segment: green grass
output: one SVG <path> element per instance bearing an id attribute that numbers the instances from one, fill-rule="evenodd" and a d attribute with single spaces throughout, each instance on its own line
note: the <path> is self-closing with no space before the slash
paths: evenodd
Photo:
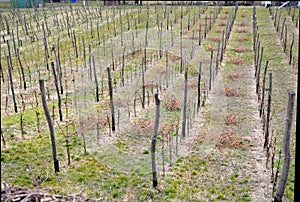
<path id="1" fill-rule="evenodd" d="M 250 159 L 249 150 L 242 140 L 238 142 L 243 145 L 241 149 L 235 149 L 225 148 L 224 150 L 214 149 L 214 142 L 194 142 L 186 156 L 177 157 L 173 166 L 168 168 L 166 177 L 159 172 L 159 191 L 152 189 L 150 157 L 150 142 L 151 134 L 139 134 L 134 127 L 130 120 L 126 120 L 132 131 L 113 134 L 109 141 L 96 146 L 91 141 L 88 147 L 88 154 L 84 156 L 82 137 L 75 133 L 79 126 L 71 125 L 69 129 L 70 137 L 71 166 L 67 165 L 65 138 L 57 126 L 56 129 L 57 151 L 61 169 L 60 173 L 54 173 L 50 138 L 42 108 L 38 107 L 42 128 L 41 133 L 36 133 L 36 108 L 28 108 L 23 112 L 25 131 L 25 140 L 18 138 L 20 131 L 20 113 L 4 115 L 1 121 L 3 127 L 4 135 L 8 140 L 8 146 L 1 150 L 1 175 L 2 179 L 12 184 L 33 188 L 33 183 L 25 164 L 29 164 L 33 170 L 33 176 L 42 180 L 41 186 L 53 187 L 53 193 L 64 194 L 79 193 L 82 189 L 83 195 L 93 198 L 105 197 L 108 201 L 120 201 L 127 197 L 135 201 L 129 196 L 134 195 L 137 201 L 175 201 L 202 201 L 206 200 L 215 201 L 251 201 L 252 188 L 250 177 L 243 167 Z M 239 89 L 241 93 L 240 97 L 232 99 L 221 97 L 218 104 L 209 100 L 201 112 L 203 123 L 200 128 L 200 135 L 217 135 L 225 130 L 231 130 L 242 138 L 251 132 L 249 122 L 249 113 L 257 108 L 247 102 L 249 92 L 247 80 L 242 77 L 237 81 L 231 81 L 226 76 L 231 73 L 250 73 L 253 64 L 252 37 L 251 33 L 241 34 L 236 32 L 236 26 L 246 18 L 241 19 L 241 12 L 239 11 L 229 42 L 225 58 L 221 67 L 223 83 Z M 73 27 L 76 31 L 77 43 L 80 47 L 79 58 L 75 58 L 71 39 L 67 38 L 66 30 L 61 31 L 49 24 L 54 29 L 48 43 L 52 44 L 58 37 L 64 41 L 61 45 L 61 54 L 67 70 L 67 78 L 72 77 L 68 56 L 72 57 L 73 71 L 76 65 L 82 68 L 83 62 L 81 38 L 85 37 L 86 45 L 91 44 L 92 50 L 99 49 L 96 39 L 91 37 L 90 31 L 85 29 L 85 24 L 77 25 Z M 37 67 L 43 68 L 41 75 L 46 77 L 52 94 L 55 94 L 52 79 L 44 69 L 45 65 L 43 59 L 42 39 L 31 43 L 28 35 L 24 41 L 22 56 L 26 62 L 35 61 L 36 65 L 30 65 L 25 71 L 27 80 L 29 75 L 28 68 L 32 71 L 32 86 L 37 85 Z M 285 62 L 274 43 L 268 44 L 276 35 L 267 29 L 262 32 L 261 36 L 267 52 L 264 56 L 264 60 L 272 60 L 273 65 L 278 64 L 274 69 L 278 74 L 284 73 Z M 87 93 L 86 99 L 90 101 L 82 112 L 88 115 L 96 110 L 100 111 L 101 116 L 106 116 L 109 108 L 108 94 L 104 95 L 99 103 L 94 102 L 95 98 L 93 93 Z M 142 53 L 133 56 L 127 55 L 125 72 L 130 73 L 140 65 Z M 224 127 L 224 111 L 239 114 L 239 125 L 231 128 Z M 161 111 L 163 119 L 160 124 L 173 124 L 175 117 L 181 117 L 181 111 L 169 112 L 162 106 Z M 220 22 L 230 20 L 218 18 L 207 36 L 220 37 L 222 33 L 216 33 Z M 269 17 L 265 10 L 258 9 L 258 17 L 262 16 L 261 23 L 262 28 L 270 24 Z M 145 109 L 136 119 L 144 117 L 154 120 L 153 105 Z M 110 31 L 105 23 L 99 27 L 101 33 L 113 37 L 113 23 L 109 21 Z M 286 194 L 287 200 L 293 197 L 293 175 L 291 175 L 287 185 Z M 209 45 L 214 45 L 218 43 L 205 40 L 199 53 L 203 55 L 203 59 L 209 56 L 209 52 L 203 50 Z M 156 29 L 154 7 L 150 7 L 150 16 L 151 22 L 149 26 Z M 145 9 L 141 13 L 141 23 L 136 26 L 141 29 L 146 26 L 146 14 Z M 4 69 L 8 67 L 5 58 L 6 47 L 1 47 L 1 59 Z M 247 47 L 247 52 L 239 53 L 234 52 L 232 48 L 241 45 Z M 180 9 L 172 9 L 177 16 L 177 23 L 173 25 L 173 30 L 178 31 Z M 229 58 L 243 58 L 244 63 L 239 66 L 231 63 Z M 184 6 L 183 13 L 183 22 L 185 29 L 187 25 L 188 8 Z M 198 70 L 190 66 L 192 71 L 189 72 L 189 78 L 195 78 Z M 51 110 L 55 105 L 55 116 L 57 120 L 57 101 L 48 103 Z M 202 24 L 204 18 L 214 8 L 208 8 L 200 20 Z M 247 11 L 247 17 L 251 18 L 252 8 L 239 8 Z M 198 20 L 195 25 L 186 35 L 191 35 L 194 28 L 196 37 L 196 32 L 198 25 Z M 223 7 L 220 16 L 227 11 L 231 12 L 232 7 Z M 248 39 L 241 43 L 235 40 L 242 35 Z M 131 21 L 138 11 L 134 7 L 133 12 L 129 14 Z M 85 134 L 93 141 L 95 131 Z M 114 72 L 114 77 L 119 83 L 119 70 Z M 82 92 L 77 97 L 79 101 L 85 100 Z M 162 19 L 163 9 L 159 8 L 159 19 Z M 17 59 L 13 58 L 13 66 L 18 67 Z M 118 94 L 128 98 L 128 91 Z M 161 146 L 162 135 L 158 136 L 158 145 Z M 172 131 L 173 140 L 180 135 Z M 157 65 L 165 65 L 165 57 Z M 120 25 L 117 19 L 116 24 L 118 35 Z M 72 104 L 72 91 L 69 98 L 69 104 Z M 109 16 L 112 17 L 112 9 L 108 9 Z M 183 83 L 182 74 L 177 81 Z M 94 38 L 96 34 L 95 26 L 96 19 L 94 20 Z M 288 83 L 284 83 L 287 89 L 291 89 Z M 69 113 L 73 114 L 74 109 L 70 107 Z M 123 20 L 123 28 L 126 29 L 127 25 Z M 169 162 L 169 158 L 166 153 L 165 161 Z M 211 147 L 212 151 L 206 150 L 206 146 Z M 60 15 L 60 8 L 54 10 Z M 52 16 L 49 9 L 46 16 Z M 191 14 L 196 8 L 197 7 L 191 7 Z M 61 123 L 62 129 L 66 130 L 65 125 Z M 296 168 L 292 164 L 291 173 Z M 102 57 L 101 49 L 97 54 Z M 107 81 L 103 84 L 107 89 Z M 41 51 L 35 51 L 36 46 Z M 247 21 L 250 28 L 252 23 Z M 137 154 L 132 155 L 133 149 Z M 51 55 L 49 61 L 54 60 Z M 17 71 L 13 77 L 18 76 Z M 279 106 L 274 104 L 274 109 Z M 130 160 L 135 162 L 130 165 Z M 233 164 L 233 158 L 237 164 Z"/>

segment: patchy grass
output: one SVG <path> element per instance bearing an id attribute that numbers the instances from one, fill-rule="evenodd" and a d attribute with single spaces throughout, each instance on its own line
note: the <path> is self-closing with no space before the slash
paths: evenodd
<path id="1" fill-rule="evenodd" d="M 243 95 L 248 92 L 247 78 L 252 64 L 251 33 L 240 36 L 234 27 L 226 52 L 226 59 L 222 65 L 225 77 L 224 82 L 225 86 L 229 83 L 240 87 L 241 92 L 229 87 L 225 88 L 225 97 L 221 87 L 222 110 L 215 105 L 208 104 L 200 110 L 204 120 L 200 130 L 196 130 L 199 134 L 193 143 L 187 155 L 176 160 L 173 165 L 167 169 L 166 176 L 159 172 L 159 191 L 151 188 L 151 172 L 144 173 L 142 169 L 134 169 L 130 172 L 116 171 L 121 167 L 125 167 L 126 159 L 120 154 L 125 154 L 131 149 L 140 148 L 140 156 L 150 159 L 149 138 L 153 128 L 153 116 L 137 107 L 138 114 L 143 114 L 133 118 L 133 107 L 131 111 L 132 130 L 120 135 L 119 131 L 112 135 L 111 139 L 115 139 L 116 153 L 112 150 L 104 152 L 99 156 L 93 151 L 87 155 L 83 155 L 83 145 L 82 138 L 74 133 L 70 138 L 71 158 L 72 162 L 71 166 L 66 166 L 65 141 L 61 133 L 57 132 L 58 153 L 61 165 L 61 173 L 53 173 L 51 150 L 48 132 L 30 133 L 31 139 L 17 142 L 11 141 L 7 149 L 2 150 L 1 159 L 1 177 L 11 183 L 30 187 L 34 186 L 24 165 L 28 163 L 34 164 L 33 173 L 36 178 L 41 177 L 43 186 L 53 187 L 53 193 L 67 194 L 81 191 L 90 197 L 103 198 L 108 201 L 211 201 L 250 201 L 253 190 L 252 181 L 243 166 L 253 163 L 243 149 L 248 145 L 240 138 L 247 133 L 250 127 L 248 114 L 240 117 L 240 112 L 235 106 L 242 104 L 242 110 L 248 109 L 248 104 Z M 220 35 L 211 37 L 211 33 L 222 33 L 223 29 L 219 29 L 218 25 L 224 24 L 223 20 L 228 19 L 232 8 L 223 8 L 222 13 L 213 26 L 202 48 L 209 50 L 218 50 L 214 43 L 206 45 L 206 41 L 216 42 L 220 39 Z M 162 112 L 169 117 L 180 114 L 181 103 L 178 91 L 172 96 L 164 96 L 162 103 Z M 10 134 L 15 135 L 18 130 L 19 114 L 2 118 L 6 136 Z M 130 73 L 134 71 L 132 80 L 136 82 L 139 74 L 142 52 L 137 51 L 129 61 L 136 64 L 126 65 L 125 72 Z M 252 10 L 240 12 L 240 8 L 234 25 L 249 31 L 249 25 L 245 19 L 250 19 Z M 86 29 L 82 26 L 74 28 L 77 34 L 78 44 L 82 45 L 81 38 L 85 36 L 86 44 L 92 43 L 92 48 L 97 47 Z M 35 130 L 35 112 L 26 110 L 24 115 L 27 129 L 31 132 Z M 281 57 L 275 57 L 278 53 L 273 51 L 274 47 L 265 52 L 271 55 L 264 56 L 265 60 L 271 58 L 273 62 L 285 63 Z M 113 35 L 113 21 L 109 23 L 110 30 L 106 30 L 106 24 L 100 26 L 100 33 L 104 33 L 108 38 Z M 107 123 L 105 116 L 98 119 L 95 117 L 83 120 L 89 122 L 98 122 L 104 127 Z M 171 131 L 167 124 L 175 122 L 170 119 L 161 125 L 160 133 L 164 134 Z M 68 40 L 61 50 L 61 56 L 72 49 L 72 41 Z M 140 15 L 142 23 L 138 23 L 137 28 L 145 28 L 146 12 L 142 9 Z M 159 81 L 153 80 L 146 80 L 146 87 L 154 89 Z M 150 8 L 150 26 L 154 25 L 156 15 L 153 8 Z M 195 80 L 189 80 L 190 97 L 194 96 Z M 169 54 L 169 62 L 175 62 L 181 59 L 178 55 Z M 288 182 L 286 195 L 291 196 L 293 191 L 293 184 Z M 106 116 L 108 108 L 108 99 L 105 105 L 98 105 L 98 110 L 103 110 Z M 39 64 L 44 64 L 41 54 L 33 53 L 32 57 L 35 59 L 39 58 Z M 178 83 L 183 83 L 181 74 L 175 74 L 173 79 Z M 80 53 L 80 58 L 73 60 L 73 65 L 83 64 L 83 59 Z M 210 133 L 218 138 L 210 145 L 208 141 Z M 129 19 L 133 19 L 138 14 L 135 8 L 133 13 L 129 14 Z M 173 30 L 179 31 L 178 19 L 173 25 Z M 210 60 L 204 53 L 202 61 L 208 64 Z M 244 45 L 247 50 L 231 48 Z M 158 8 L 158 17 L 163 16 L 163 11 Z M 180 9 L 173 9 L 172 13 L 180 14 Z M 189 13 L 183 8 L 184 20 Z M 266 19 L 269 20 L 268 11 L 264 8 Z M 120 71 L 115 71 L 114 76 L 118 79 Z M 139 145 L 135 148 L 131 148 L 132 142 Z M 116 20 L 116 30 L 120 30 L 119 24 Z M 191 37 L 192 33 L 187 31 L 185 36 Z M 146 144 L 138 143 L 144 137 Z M 180 135 L 173 133 L 173 140 Z M 140 135 L 133 138 L 128 137 L 134 134 Z M 149 65 L 147 71 L 151 70 L 154 66 Z M 102 151 L 105 147 L 101 145 L 98 150 Z M 208 9 L 205 14 L 215 12 Z M 160 70 L 158 74 L 165 74 L 164 70 Z M 264 33 L 268 34 L 271 29 L 266 29 Z M 115 88 L 114 92 L 118 93 L 120 88 Z M 174 89 L 164 89 L 161 91 L 171 91 Z M 127 29 L 125 20 L 122 25 Z M 108 13 L 112 17 L 112 8 Z M 67 37 L 65 32 L 60 37 Z M 226 103 L 226 114 L 223 109 Z M 203 26 L 204 17 L 200 21 Z M 161 59 L 162 68 L 165 64 Z M 78 23 L 84 26 L 84 21 Z M 49 40 L 49 45 L 55 40 Z M 207 66 L 203 65 L 203 72 Z M 241 45 L 237 42 L 246 42 Z M 242 126 L 243 121 L 248 123 Z M 233 131 L 228 132 L 224 131 L 229 129 Z M 236 73 L 238 68 L 241 73 Z M 197 40 L 198 34 L 194 34 Z M 280 66 L 284 72 L 286 69 Z M 55 111 L 57 117 L 57 105 Z M 118 105 L 120 100 L 115 101 Z M 73 132 L 74 128 L 68 130 Z M 94 31 L 94 40 L 96 35 Z M 237 151 L 238 148 L 244 148 Z M 243 31 L 239 33 L 247 33 Z M 274 39 L 273 35 L 270 39 Z"/>

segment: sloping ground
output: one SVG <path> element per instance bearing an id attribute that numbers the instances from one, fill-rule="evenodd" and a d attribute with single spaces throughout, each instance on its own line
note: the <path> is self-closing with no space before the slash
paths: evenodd
<path id="1" fill-rule="evenodd" d="M 264 47 L 264 54 L 263 61 L 269 60 L 269 70 L 272 71 L 273 76 L 272 77 L 273 89 L 272 93 L 271 118 L 271 125 L 273 132 L 273 138 L 277 138 L 277 151 L 281 150 L 282 139 L 283 135 L 288 97 L 288 92 L 296 92 L 297 76 L 297 69 L 292 66 L 294 65 L 288 65 L 288 61 L 284 52 L 283 51 L 283 47 L 280 41 L 280 35 L 277 34 L 275 29 L 273 25 L 273 21 L 264 17 L 268 14 L 268 10 L 264 9 L 257 9 L 257 18 L 259 29 L 260 34 L 261 42 L 261 47 Z M 293 184 L 295 168 L 294 161 L 292 160 L 290 172 L 284 197 L 285 197 L 285 200 L 289 200 L 293 201 L 294 183 Z M 295 152 L 294 144 L 296 132 L 294 127 L 292 128 L 291 141 L 292 141 L 291 145 L 292 159 L 294 156 L 294 150 Z M 299 35 L 295 31 L 295 41 L 299 40 Z M 278 158 L 278 154 L 276 154 L 276 158 Z M 295 126 L 295 121 L 293 122 L 294 126 Z M 289 23 L 288 19 L 286 23 Z M 287 25 L 290 27 L 293 25 Z"/>
<path id="2" fill-rule="evenodd" d="M 251 29 L 251 20 L 252 10 L 248 8 L 239 8 L 234 26 L 219 74 L 217 77 L 210 95 L 208 105 L 203 109 L 203 113 L 205 120 L 199 139 L 187 157 L 178 162 L 172 170 L 172 178 L 167 180 L 166 186 L 164 190 L 171 196 L 188 200 L 205 200 L 216 201 L 220 200 L 239 201 L 271 201 L 271 196 L 270 177 L 265 167 L 265 163 L 266 159 L 263 150 L 263 139 L 260 120 L 258 119 L 257 106 L 255 91 L 252 43 L 252 33 L 244 33 Z M 243 43 L 236 41 L 243 36 L 245 38 Z M 236 53 L 237 46 L 243 51 L 240 53 Z M 180 182 L 178 176 L 185 180 Z M 239 64 L 234 64 L 239 60 Z"/>
<path id="3" fill-rule="evenodd" d="M 62 161 L 62 172 L 56 175 L 51 171 L 48 179 L 48 161 L 51 157 L 44 145 L 38 142 L 46 142 L 46 138 L 42 139 L 40 134 L 33 142 L 25 142 L 26 146 L 1 154 L 8 173 L 13 175 L 11 167 L 24 172 L 22 167 L 15 162 L 33 162 L 37 164 L 47 165 L 47 178 L 43 180 L 45 186 L 51 186 L 62 194 L 79 190 L 85 190 L 84 194 L 100 197 L 106 197 L 107 200 L 144 201 L 151 199 L 158 201 L 191 201 L 195 200 L 208 201 L 271 201 L 270 173 L 265 168 L 265 156 L 263 150 L 263 136 L 259 119 L 255 92 L 252 44 L 252 24 L 250 20 L 252 16 L 252 8 L 239 8 L 233 30 L 219 74 L 215 79 L 212 90 L 209 94 L 209 100 L 201 110 L 199 127 L 195 127 L 191 133 L 196 132 L 196 140 L 189 150 L 184 150 L 184 155 L 175 162 L 173 166 L 168 169 L 165 176 L 159 176 L 159 192 L 151 188 L 151 173 L 142 169 L 125 168 L 131 172 L 118 172 L 119 167 L 125 167 L 129 163 L 122 155 L 128 155 L 129 147 L 132 151 L 139 147 L 139 155 L 144 151 L 150 152 L 148 147 L 143 148 L 138 141 L 134 142 L 137 138 L 130 139 L 129 136 L 118 137 L 120 141 L 116 141 L 115 154 L 118 154 L 118 158 L 108 154 L 96 160 L 92 155 L 82 155 L 80 144 L 77 145 L 76 152 L 72 144 L 72 165 L 68 166 Z M 271 30 L 272 23 L 266 20 L 265 40 L 272 42 L 269 51 L 271 55 L 280 54 L 280 46 L 272 46 L 277 34 Z M 8 176 L 10 181 L 18 177 L 19 183 L 28 184 L 33 184 L 26 173 L 22 176 Z M 20 154 L 17 159 L 11 159 L 12 152 Z M 81 142 L 79 138 L 72 138 L 72 143 Z M 201 49 L 203 56 L 209 57 L 209 53 Z M 39 166 L 33 172 L 40 176 Z M 209 47 L 209 43 L 205 41 L 202 47 Z M 138 114 L 144 114 L 144 110 L 138 109 Z M 138 160 L 135 156 L 131 156 L 129 160 Z M 29 153 L 34 156 L 29 158 L 24 155 Z M 59 140 L 61 148 L 65 140 Z M 63 156 L 64 147 L 58 155 Z M 124 143 L 133 140 L 129 146 Z M 148 139 L 144 139 L 145 143 L 149 146 Z M 269 16 L 265 12 L 262 16 Z M 281 113 L 285 110 L 280 107 Z M 220 20 L 216 23 L 219 27 Z M 290 74 L 285 74 L 288 79 Z M 285 106 L 284 101 L 280 104 Z M 100 145 L 99 150 L 104 148 Z M 40 161 L 31 160 L 36 158 Z M 282 84 L 279 82 L 274 86 Z M 134 149 L 130 146 L 136 145 Z M 276 49 L 273 54 L 272 49 Z M 108 148 L 107 153 L 111 153 Z"/>
<path id="4" fill-rule="evenodd" d="M 201 131 L 202 136 L 189 155 L 176 165 L 172 170 L 172 180 L 168 179 L 165 188 L 169 196 L 191 200 L 208 200 L 253 201 L 272 201 L 271 170 L 266 169 L 266 157 L 263 147 L 264 138 L 261 121 L 259 119 L 257 97 L 255 93 L 255 83 L 253 59 L 251 21 L 252 9 L 240 8 L 234 25 L 233 30 L 219 75 L 210 94 L 209 105 L 205 107 L 203 114 L 205 119 L 204 126 Z M 281 136 L 284 120 L 286 108 L 287 93 L 295 90 L 296 78 L 297 73 L 292 66 L 287 65 L 287 61 L 277 34 L 268 16 L 268 9 L 258 9 L 257 16 L 261 42 L 261 47 L 264 46 L 264 53 L 262 65 L 264 69 L 265 60 L 269 60 L 269 68 L 273 71 L 273 79 L 272 126 L 279 141 Z M 292 164 L 284 200 L 293 200 L 293 181 L 294 165 Z M 176 176 L 182 177 L 186 182 L 176 180 Z M 180 190 L 178 194 L 175 190 Z M 293 140 L 295 131 L 293 131 Z"/>

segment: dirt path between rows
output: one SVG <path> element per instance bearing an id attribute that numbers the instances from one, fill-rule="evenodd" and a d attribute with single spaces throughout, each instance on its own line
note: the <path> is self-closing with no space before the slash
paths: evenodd
<path id="1" fill-rule="evenodd" d="M 266 169 L 266 156 L 263 148 L 264 138 L 262 128 L 262 124 L 259 118 L 257 98 L 255 91 L 255 85 L 254 68 L 252 62 L 253 60 L 244 61 L 244 63 L 239 65 L 235 65 L 230 62 L 235 58 L 244 58 L 253 55 L 251 45 L 240 43 L 239 44 L 248 50 L 244 53 L 235 54 L 232 50 L 236 45 L 235 41 L 239 33 L 234 30 L 239 29 L 239 24 L 245 19 L 237 17 L 233 28 L 233 33 L 230 37 L 227 50 L 225 54 L 221 69 L 214 83 L 213 89 L 210 93 L 209 98 L 208 109 L 206 117 L 207 121 L 204 142 L 201 146 L 203 157 L 209 159 L 217 160 L 221 164 L 215 164 L 213 169 L 210 171 L 212 176 L 221 174 L 224 179 L 227 179 L 234 175 L 238 176 L 236 181 L 230 180 L 225 180 L 221 186 L 226 186 L 226 184 L 231 183 L 239 190 L 248 194 L 251 201 L 271 201 L 272 191 L 270 170 Z M 239 9 L 237 15 L 243 13 L 247 15 L 247 19 L 251 19 L 251 13 L 249 9 Z M 235 96 L 226 96 L 226 92 L 225 88 L 239 93 Z M 226 123 L 228 117 L 233 117 L 235 123 Z M 251 30 L 251 23 L 249 22 L 243 29 Z M 239 78 L 229 79 L 229 75 L 238 75 Z M 229 166 L 221 166 L 225 164 Z"/>

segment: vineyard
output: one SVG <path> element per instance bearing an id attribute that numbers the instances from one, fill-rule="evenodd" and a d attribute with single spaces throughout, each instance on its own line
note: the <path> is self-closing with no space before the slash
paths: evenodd
<path id="1" fill-rule="evenodd" d="M 299 20 L 300 10 L 293 7 L 285 7 L 239 6 L 168 4 L 145 2 L 141 5 L 105 5 L 100 1 L 92 1 L 85 3 L 47 3 L 44 8 L 12 9 L 7 3 L 0 3 L 0 17 L 1 37 L 0 41 L 1 147 L 1 200 L 31 200 L 45 196 L 50 200 L 76 200 L 120 201 L 270 201 L 274 198 L 293 201 L 294 195 L 296 112 L 295 94 L 297 85 L 298 63 Z M 44 192 L 39 195 L 30 189 Z M 286 185 L 280 185 L 286 179 Z"/>

